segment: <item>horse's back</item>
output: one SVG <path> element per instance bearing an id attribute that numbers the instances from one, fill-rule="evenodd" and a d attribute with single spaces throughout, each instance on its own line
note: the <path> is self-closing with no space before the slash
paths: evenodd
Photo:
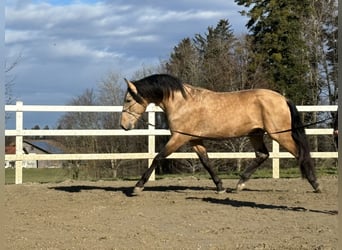
<path id="1" fill-rule="evenodd" d="M 195 87 L 191 85 L 186 84 L 185 86 L 189 88 L 191 95 L 195 94 L 196 95 L 211 95 L 216 96 L 234 97 L 234 96 L 238 97 L 253 96 L 264 97 L 281 98 L 285 98 L 280 94 L 272 90 L 268 89 L 250 89 L 234 91 L 224 92 L 213 91 L 208 89 L 197 87 Z"/>
<path id="2" fill-rule="evenodd" d="M 256 89 L 231 92 L 216 92 L 204 89 L 196 88 L 189 88 L 188 93 L 191 98 L 187 98 L 177 111 L 175 115 L 170 116 L 171 127 L 180 127 L 186 131 L 190 129 L 196 134 L 204 135 L 210 137 L 228 137 L 239 136 L 247 134 L 255 129 L 272 130 L 279 126 L 278 124 L 284 123 L 287 126 L 289 115 L 285 97 L 274 91 L 266 89 Z"/>
<path id="3" fill-rule="evenodd" d="M 192 96 L 195 104 L 199 104 L 207 106 L 222 106 L 235 108 L 241 106 L 241 108 L 250 107 L 250 109 L 254 105 L 259 106 L 270 105 L 274 105 L 278 106 L 282 104 L 286 104 L 286 98 L 278 93 L 272 90 L 266 89 L 253 89 L 236 91 L 228 92 L 217 92 L 205 89 L 195 88 L 194 94 Z"/>
<path id="4" fill-rule="evenodd" d="M 248 90 L 243 90 L 228 92 L 214 92 L 217 93 L 222 93 L 228 96 L 230 95 L 239 97 L 240 98 L 253 98 L 257 99 L 259 98 L 268 100 L 275 99 L 282 99 L 285 97 L 280 94 L 279 93 L 269 89 L 246 89 Z"/>

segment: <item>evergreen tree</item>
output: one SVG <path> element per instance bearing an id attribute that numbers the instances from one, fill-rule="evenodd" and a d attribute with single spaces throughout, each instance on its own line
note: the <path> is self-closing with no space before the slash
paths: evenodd
<path id="1" fill-rule="evenodd" d="M 203 35 L 197 33 L 193 39 L 187 38 L 183 39 L 174 49 L 165 65 L 167 72 L 176 75 L 184 81 L 196 85 L 218 91 L 223 91 L 236 90 L 236 87 L 232 88 L 233 84 L 238 85 L 236 70 L 237 65 L 234 61 L 234 46 L 236 39 L 231 28 L 229 21 L 223 19 L 218 22 L 217 27 L 208 27 L 207 32 Z"/>
<path id="2" fill-rule="evenodd" d="M 169 61 L 165 65 L 167 72 L 172 74 L 178 77 L 183 81 L 188 83 L 197 82 L 198 80 L 199 71 L 198 54 L 190 38 L 184 38 L 178 45 L 174 47 L 173 52 L 171 53 Z"/>
<path id="3" fill-rule="evenodd" d="M 302 21 L 304 17 L 308 16 L 310 12 L 310 0 L 234 0 L 238 4 L 247 7 L 251 7 L 249 11 L 241 13 L 246 15 L 250 18 L 246 26 L 250 30 L 253 42 L 253 49 L 256 56 L 253 58 L 255 66 L 261 64 L 267 75 L 267 79 L 270 87 L 285 95 L 298 104 L 305 104 L 307 99 L 306 95 L 309 90 L 305 80 L 306 74 L 309 66 L 306 56 L 307 49 L 304 38 L 302 34 L 305 28 Z"/>
<path id="4" fill-rule="evenodd" d="M 229 22 L 230 21 L 222 19 L 218 23 L 216 27 L 208 27 L 208 32 L 204 36 L 200 34 L 195 34 L 194 43 L 200 55 L 202 80 L 201 85 L 217 91 L 224 91 L 231 90 L 231 86 L 234 81 L 234 68 L 232 67 L 233 63 L 233 47 L 236 40 Z"/>

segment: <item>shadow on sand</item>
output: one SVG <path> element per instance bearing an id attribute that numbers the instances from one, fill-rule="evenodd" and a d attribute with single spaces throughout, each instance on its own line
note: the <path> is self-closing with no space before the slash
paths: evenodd
<path id="1" fill-rule="evenodd" d="M 337 210 L 322 210 L 309 209 L 302 207 L 294 207 L 283 205 L 279 205 L 258 203 L 250 201 L 243 201 L 229 198 L 223 199 L 209 197 L 205 198 L 195 197 L 187 197 L 186 200 L 200 200 L 204 202 L 241 208 L 246 207 L 258 209 L 266 209 L 287 211 L 300 212 L 309 212 L 326 214 L 330 215 L 334 215 L 339 214 Z M 111 192 L 118 192 L 122 193 L 128 197 L 132 197 L 136 195 L 133 194 L 133 187 L 106 187 L 87 185 L 72 185 L 68 186 L 63 186 L 49 187 L 49 189 L 53 189 L 57 191 L 61 191 L 65 192 L 74 193 L 85 191 L 94 190 L 101 190 Z M 214 193 L 215 189 L 213 188 L 205 187 L 187 186 L 171 185 L 169 186 L 161 186 L 145 187 L 143 192 L 183 192 L 187 190 L 196 191 L 212 190 Z M 261 190 L 244 190 L 244 191 L 257 192 L 261 192 Z M 267 192 L 271 192 L 271 190 L 263 190 Z M 284 192 L 282 189 L 280 192 Z"/>
<path id="2" fill-rule="evenodd" d="M 128 197 L 131 197 L 135 195 L 133 195 L 133 191 L 134 187 L 106 187 L 87 185 L 72 185 L 68 186 L 61 186 L 51 187 L 48 189 L 53 189 L 58 191 L 62 191 L 71 193 L 75 193 L 83 191 L 96 190 L 100 190 L 112 192 L 120 192 L 124 194 Z M 210 188 L 202 187 L 197 187 L 181 186 L 171 185 L 169 186 L 161 186 L 145 187 L 143 192 L 182 192 L 186 190 L 200 191 L 203 190 L 211 190 Z"/>
<path id="3" fill-rule="evenodd" d="M 334 215 L 338 214 L 338 211 L 334 210 L 326 210 L 320 211 L 322 210 L 309 209 L 302 207 L 294 207 L 283 205 L 265 204 L 248 201 L 242 201 L 228 198 L 224 199 L 213 198 L 209 197 L 205 198 L 192 197 L 188 197 L 187 199 L 192 200 L 201 200 L 205 202 L 213 203 L 215 204 L 226 205 L 239 208 L 246 207 L 260 209 L 264 209 L 281 210 L 285 211 L 302 212 L 306 212 L 321 213 L 330 215 Z"/>

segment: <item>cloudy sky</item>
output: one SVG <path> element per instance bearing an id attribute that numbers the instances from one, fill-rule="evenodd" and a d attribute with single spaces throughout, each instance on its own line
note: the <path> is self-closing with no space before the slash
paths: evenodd
<path id="1" fill-rule="evenodd" d="M 6 61 L 8 65 L 20 56 L 19 64 L 10 73 L 10 77 L 14 77 L 13 96 L 27 104 L 58 105 L 67 104 L 72 98 L 81 94 L 87 88 L 94 88 L 110 72 L 119 73 L 123 76 L 129 78 L 143 66 L 157 65 L 162 59 L 167 59 L 173 49 L 184 37 L 193 37 L 198 33 L 204 34 L 208 26 L 215 26 L 220 19 L 228 19 L 237 35 L 247 32 L 245 25 L 247 19 L 238 13 L 243 8 L 235 4 L 233 0 L 175 0 L 171 1 L 143 0 L 105 0 L 101 1 L 89 0 L 51 0 L 47 1 L 39 0 L 8 0 L 6 8 L 6 24 L 5 33 Z M 45 126 L 54 127 L 59 114 L 49 115 L 33 114 L 28 117 L 24 117 L 26 121 L 24 127 L 30 128 L 37 124 L 41 127 Z"/>

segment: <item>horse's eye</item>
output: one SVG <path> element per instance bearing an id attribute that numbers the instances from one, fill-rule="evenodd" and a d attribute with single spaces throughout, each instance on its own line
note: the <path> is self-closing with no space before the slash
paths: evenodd
<path id="1" fill-rule="evenodd" d="M 130 103 L 132 101 L 130 99 L 126 99 L 126 103 Z"/>

